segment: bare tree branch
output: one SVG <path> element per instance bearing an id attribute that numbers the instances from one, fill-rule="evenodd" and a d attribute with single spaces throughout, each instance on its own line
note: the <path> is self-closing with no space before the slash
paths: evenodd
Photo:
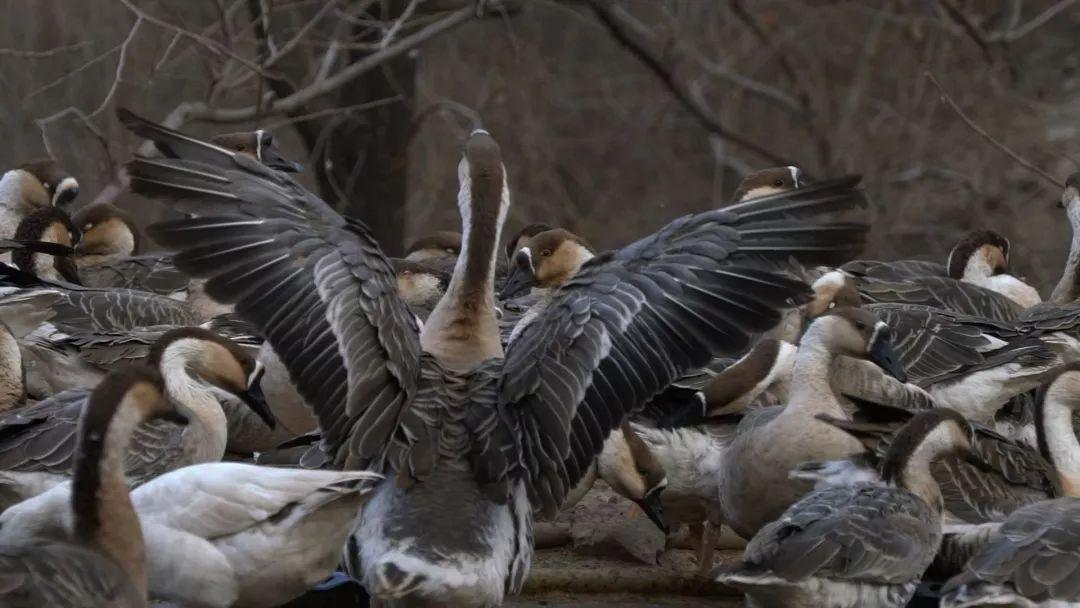
<path id="1" fill-rule="evenodd" d="M 938 90 L 942 99 L 965 123 L 969 127 L 986 140 L 1005 153 L 1020 165 L 1043 178 L 1059 188 L 1064 188 L 1064 184 L 1029 161 L 1025 159 L 985 131 L 966 115 L 944 89 L 932 73 L 926 72 L 926 76 Z"/>
<path id="2" fill-rule="evenodd" d="M 696 117 L 709 132 L 743 148 L 763 158 L 771 163 L 782 165 L 793 164 L 788 158 L 767 149 L 749 138 L 733 132 L 722 124 L 711 113 L 700 100 L 695 98 L 685 85 L 681 84 L 653 53 L 638 42 L 626 31 L 623 20 L 609 0 L 585 0 L 599 20 L 608 30 L 614 38 L 652 71 L 675 96 L 680 103 Z"/>
<path id="3" fill-rule="evenodd" d="M 938 0 L 940 5 L 951 20 L 955 22 L 980 49 L 988 63 L 994 63 L 994 56 L 989 42 L 979 27 L 962 11 L 949 0 Z"/>
<path id="4" fill-rule="evenodd" d="M 1058 14 L 1075 4 L 1077 0 L 1060 0 L 1058 2 L 1041 13 L 1031 20 L 1024 24 L 1010 29 L 1006 31 L 990 35 L 987 38 L 994 41 L 1013 42 L 1029 34 L 1047 23 Z"/>
<path id="5" fill-rule="evenodd" d="M 138 31 L 143 21 L 141 17 L 136 19 L 124 41 L 122 42 L 113 81 L 105 97 L 96 109 L 88 115 L 91 118 L 101 113 L 108 105 L 112 100 L 120 84 L 126 64 L 128 50 Z"/>
<path id="6" fill-rule="evenodd" d="M 36 50 L 27 50 L 7 48 L 0 48 L 0 56 L 10 56 L 32 58 L 42 58 L 51 57 L 63 53 L 79 50 L 89 45 L 89 41 L 85 40 L 74 44 L 56 47 L 52 49 L 38 51 Z"/>

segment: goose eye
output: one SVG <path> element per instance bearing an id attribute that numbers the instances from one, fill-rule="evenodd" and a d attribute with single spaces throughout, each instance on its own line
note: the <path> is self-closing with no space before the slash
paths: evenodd
<path id="1" fill-rule="evenodd" d="M 541 252 L 541 256 L 544 257 L 549 257 L 552 253 L 551 249 L 546 249 Z"/>
<path id="2" fill-rule="evenodd" d="M 832 309 L 836 307 L 836 303 L 835 301 L 828 303 L 828 309 Z"/>
<path id="3" fill-rule="evenodd" d="M 785 184 L 784 183 L 782 179 L 778 179 L 774 182 L 774 186 L 777 187 L 781 187 Z"/>
<path id="4" fill-rule="evenodd" d="M 857 329 L 861 331 L 865 331 L 866 329 L 866 325 L 861 322 L 857 322 L 856 325 Z"/>
<path id="5" fill-rule="evenodd" d="M 448 253 L 455 253 L 455 251 L 453 248 L 449 247 L 448 247 L 444 250 Z"/>
<path id="6" fill-rule="evenodd" d="M 92 223 L 88 223 L 83 226 L 82 230 L 85 232 L 90 230 L 94 227 Z"/>

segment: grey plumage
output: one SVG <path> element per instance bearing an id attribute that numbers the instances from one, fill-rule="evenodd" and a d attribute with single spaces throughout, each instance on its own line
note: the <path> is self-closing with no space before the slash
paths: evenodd
<path id="1" fill-rule="evenodd" d="M 98 552 L 65 543 L 36 542 L 32 545 L 0 545 L 0 604 L 8 608 L 74 607 L 85 608 L 138 608 L 147 604 L 119 566 Z"/>

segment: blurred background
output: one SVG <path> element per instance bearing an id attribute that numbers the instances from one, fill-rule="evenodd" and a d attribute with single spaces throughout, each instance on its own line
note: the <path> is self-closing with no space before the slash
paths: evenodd
<path id="1" fill-rule="evenodd" d="M 995 228 L 1013 240 L 1013 266 L 1047 293 L 1062 266 L 1070 235 L 1063 212 L 1053 205 L 1061 190 L 1021 166 L 968 127 L 925 75 L 933 73 L 961 110 L 987 133 L 1060 181 L 1080 167 L 1080 3 L 1072 0 L 888 0 L 869 2 L 814 0 L 187 0 L 0 0 L 0 165 L 4 170 L 29 159 L 52 155 L 81 181 L 80 206 L 96 200 L 115 200 L 148 222 L 163 213 L 157 205 L 125 194 L 118 169 L 140 146 L 114 119 L 120 105 L 198 136 L 259 128 L 272 129 L 284 154 L 308 167 L 301 179 L 337 208 L 365 221 L 389 253 L 399 253 L 410 240 L 435 229 L 458 229 L 456 168 L 462 139 L 480 123 L 502 143 L 513 199 L 509 230 L 535 220 L 565 226 L 602 248 L 625 244 L 677 216 L 726 203 L 741 176 L 757 168 L 795 163 L 816 179 L 854 172 L 865 174 L 874 230 L 866 257 L 944 259 L 951 242 L 971 228 Z"/>

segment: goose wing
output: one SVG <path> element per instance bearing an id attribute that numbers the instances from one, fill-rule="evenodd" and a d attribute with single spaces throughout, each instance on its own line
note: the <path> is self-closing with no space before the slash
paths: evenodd
<path id="1" fill-rule="evenodd" d="M 932 559 L 940 534 L 929 506 L 909 492 L 885 486 L 860 485 L 852 487 L 835 487 L 813 493 L 793 505 L 778 519 L 762 528 L 748 544 L 743 557 L 743 568 L 771 571 L 785 579 L 794 581 L 814 577 L 884 583 L 900 583 L 919 578 Z"/>
<path id="2" fill-rule="evenodd" d="M 949 592 L 964 586 L 982 582 L 998 585 L 1009 584 L 1022 596 L 1037 602 L 1050 600 L 1075 601 L 1080 598 L 1080 498 L 1059 498 L 1022 507 L 1009 516 L 996 536 L 970 560 L 962 572 L 947 583 L 943 591 Z"/>
<path id="3" fill-rule="evenodd" d="M 1014 362 L 1021 367 L 1044 371 L 1056 358 L 1051 348 L 1036 337 L 1022 334 L 1016 326 L 980 317 L 959 314 L 938 308 L 897 304 L 875 304 L 868 307 L 890 326 L 893 333 L 895 350 L 902 362 L 911 382 L 924 387 L 947 381 L 960 376 Z"/>
<path id="4" fill-rule="evenodd" d="M 1023 308 L 1007 297 L 991 290 L 947 277 L 931 276 L 922 276 L 894 280 L 858 279 L 858 289 L 863 301 L 870 303 L 892 303 L 936 307 L 961 314 L 978 316 L 999 321 L 1010 321 L 1022 313 Z"/>
<path id="5" fill-rule="evenodd" d="M 187 289 L 189 278 L 172 264 L 172 253 L 153 253 L 127 257 L 91 266 L 85 266 L 79 269 L 79 276 L 83 285 L 88 287 L 133 289 L 165 295 Z"/>
<path id="6" fill-rule="evenodd" d="M 840 269 L 857 277 L 865 277 L 883 281 L 898 281 L 911 278 L 932 276 L 947 277 L 948 273 L 945 266 L 935 262 L 916 260 L 877 261 L 873 260 L 853 260 L 842 265 Z"/>
<path id="7" fill-rule="evenodd" d="M 675 379 L 710 362 L 714 354 L 736 352 L 746 346 L 750 333 L 767 329 L 780 321 L 780 309 L 802 303 L 808 292 L 804 283 L 760 269 L 794 256 L 822 259 L 850 256 L 864 235 L 863 226 L 848 224 L 811 225 L 798 219 L 823 211 L 848 208 L 863 202 L 855 177 L 711 212 L 680 218 L 655 234 L 620 250 L 599 255 L 584 265 L 508 348 L 499 390 L 499 409 L 474 407 L 467 420 L 479 440 L 474 440 L 475 466 L 481 477 L 496 481 L 517 464 L 519 449 L 532 504 L 552 514 L 591 463 L 611 429 Z"/>
<path id="8" fill-rule="evenodd" d="M 95 552 L 72 544 L 53 542 L 39 542 L 25 545 L 0 545 L 0 605 L 10 608 L 34 608 L 42 606 L 78 606 L 88 608 L 136 608 L 147 604 L 120 567 L 110 560 Z"/>
<path id="9" fill-rule="evenodd" d="M 249 158 L 201 141 L 198 154 L 187 154 L 182 147 L 170 146 L 181 159 L 135 159 L 127 166 L 134 191 L 176 199 L 176 207 L 200 216 L 151 226 L 150 232 L 160 244 L 178 250 L 173 263 L 191 275 L 207 278 L 206 292 L 216 300 L 235 304 L 238 315 L 258 328 L 282 359 L 301 395 L 313 408 L 323 431 L 323 446 L 339 466 L 361 467 L 385 451 L 418 382 L 420 346 L 416 321 L 398 295 L 395 273 L 366 226 L 338 215 L 329 205 L 282 173 L 276 172 Z M 120 117 L 125 123 L 156 139 L 153 126 L 127 112 Z"/>

